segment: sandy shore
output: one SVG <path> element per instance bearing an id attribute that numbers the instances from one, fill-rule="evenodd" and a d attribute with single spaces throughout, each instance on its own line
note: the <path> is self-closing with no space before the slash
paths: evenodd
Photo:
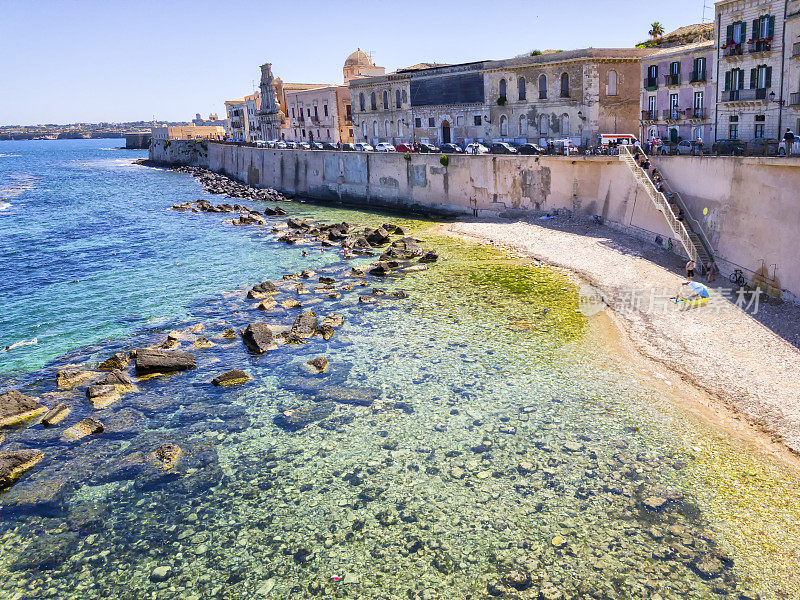
<path id="1" fill-rule="evenodd" d="M 761 302 L 755 315 L 735 306 L 736 295 L 727 298 L 715 292 L 708 306 L 686 310 L 668 299 L 679 291 L 684 282 L 683 261 L 655 246 L 599 225 L 574 222 L 561 218 L 550 221 L 470 221 L 451 224 L 447 228 L 450 233 L 473 237 L 515 250 L 544 263 L 569 270 L 598 291 L 637 350 L 646 357 L 662 364 L 721 401 L 730 409 L 796 453 L 800 453 L 800 308 L 787 303 Z M 727 280 L 719 279 L 708 287 L 731 287 Z"/>

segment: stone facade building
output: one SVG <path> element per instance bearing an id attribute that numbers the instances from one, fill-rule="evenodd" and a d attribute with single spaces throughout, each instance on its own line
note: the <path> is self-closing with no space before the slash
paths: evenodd
<path id="1" fill-rule="evenodd" d="M 704 141 L 712 142 L 716 90 L 715 77 L 715 43 L 712 39 L 675 47 L 661 48 L 641 62 L 642 91 L 641 98 L 642 125 L 638 132 L 643 140 L 655 138 L 676 142 L 682 140 L 696 140 L 700 135 Z"/>
<path id="2" fill-rule="evenodd" d="M 503 60 L 400 70 L 381 77 L 360 78 L 350 82 L 356 141 L 367 141 L 373 144 L 380 141 L 401 142 L 427 141 L 439 144 L 447 142 L 468 143 L 476 140 L 486 143 L 496 141 L 533 142 L 545 145 L 548 141 L 569 139 L 573 145 L 596 145 L 599 133 L 637 133 L 639 129 L 639 88 L 640 60 L 654 51 L 644 49 L 584 49 Z"/>
<path id="3" fill-rule="evenodd" d="M 792 76 L 785 77 L 784 68 L 793 64 L 791 56 L 793 46 L 788 47 L 785 38 L 788 7 L 798 3 L 785 0 L 723 0 L 715 4 L 717 43 L 717 74 L 716 139 L 737 139 L 748 142 L 760 138 L 781 138 L 784 127 L 796 125 L 796 110 L 786 105 L 791 99 Z"/>
<path id="4" fill-rule="evenodd" d="M 310 90 L 287 93 L 287 109 L 289 113 L 289 128 L 285 139 L 299 141 L 332 142 L 352 142 L 353 138 L 352 124 L 350 112 L 350 98 L 348 86 L 323 86 Z"/>
<path id="5" fill-rule="evenodd" d="M 237 99 L 225 102 L 228 119 L 228 125 L 227 136 L 229 140 L 241 142 L 252 142 L 259 139 L 260 135 L 257 118 L 261 105 L 261 94 L 257 92 Z"/>

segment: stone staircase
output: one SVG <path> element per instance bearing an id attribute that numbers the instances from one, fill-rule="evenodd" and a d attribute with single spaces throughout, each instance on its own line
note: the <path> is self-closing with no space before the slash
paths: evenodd
<path id="1" fill-rule="evenodd" d="M 684 220 L 679 220 L 677 214 L 679 206 L 677 202 L 683 203 L 679 194 L 672 192 L 668 196 L 657 190 L 647 173 L 637 165 L 634 159 L 632 146 L 622 145 L 619 149 L 619 159 L 627 164 L 638 183 L 644 190 L 656 207 L 664 216 L 675 238 L 679 240 L 687 255 L 696 262 L 698 271 L 704 272 L 707 264 L 711 257 L 711 246 L 708 240 L 704 241 L 700 234 L 705 235 L 698 222 L 693 230 L 687 223 L 685 219 L 689 218 L 685 205 L 680 207 L 684 210 Z"/>

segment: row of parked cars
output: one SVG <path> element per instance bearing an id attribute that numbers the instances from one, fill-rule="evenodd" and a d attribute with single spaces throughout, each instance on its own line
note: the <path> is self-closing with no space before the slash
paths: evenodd
<path id="1" fill-rule="evenodd" d="M 722 139 L 712 144 L 710 148 L 705 144 L 703 148 L 703 154 L 709 154 L 719 156 L 787 156 L 787 145 L 786 141 L 769 138 L 756 138 L 749 141 L 734 139 Z M 659 145 L 657 153 L 663 155 L 699 155 L 700 151 L 696 142 L 687 140 L 673 143 L 665 142 Z M 795 141 L 793 145 L 791 155 L 797 155 L 800 151 L 800 142 Z"/>
<path id="2" fill-rule="evenodd" d="M 464 146 L 454 143 L 446 143 L 439 146 L 428 143 L 421 143 L 413 144 L 401 143 L 396 146 L 386 142 L 377 143 L 374 147 L 368 143 L 343 143 L 339 145 L 328 142 L 257 141 L 256 145 L 261 147 L 285 149 L 328 150 L 381 152 L 461 154 L 513 154 L 534 155 L 547 154 L 546 148 L 530 143 L 516 145 L 504 142 L 496 142 L 486 146 L 477 142 L 468 144 Z"/>

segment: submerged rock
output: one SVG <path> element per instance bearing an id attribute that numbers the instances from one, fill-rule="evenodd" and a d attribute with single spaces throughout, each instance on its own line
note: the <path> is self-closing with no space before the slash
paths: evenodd
<path id="1" fill-rule="evenodd" d="M 19 477 L 43 459 L 44 453 L 39 450 L 14 450 L 12 451 L 0 451 L 0 489 L 6 488 L 13 484 Z"/>
<path id="2" fill-rule="evenodd" d="M 221 386 L 225 387 L 239 385 L 247 382 L 251 378 L 245 372 L 238 369 L 233 369 L 215 377 L 212 381 L 212 384 L 216 386 Z"/>
<path id="3" fill-rule="evenodd" d="M 329 365 L 327 358 L 323 356 L 321 356 L 310 360 L 305 363 L 308 365 L 318 373 L 322 373 L 326 371 Z"/>
<path id="4" fill-rule="evenodd" d="M 234 328 L 230 328 L 221 334 L 222 339 L 236 339 L 237 335 L 236 331 Z"/>
<path id="5" fill-rule="evenodd" d="M 150 576 L 150 580 L 154 582 L 162 582 L 167 580 L 171 575 L 171 568 L 168 566 L 159 566 L 152 571 Z"/>
<path id="6" fill-rule="evenodd" d="M 121 352 L 117 352 L 107 359 L 99 364 L 97 368 L 106 371 L 116 369 L 124 369 L 128 364 L 130 359 L 127 355 Z"/>
<path id="7" fill-rule="evenodd" d="M 21 422 L 39 415 L 47 411 L 47 407 L 43 405 L 35 398 L 26 395 L 16 390 L 10 390 L 0 395 L 0 426 L 10 425 Z"/>
<path id="8" fill-rule="evenodd" d="M 71 411 L 70 407 L 63 403 L 59 402 L 43 416 L 41 422 L 46 427 L 56 425 L 69 415 Z"/>
<path id="9" fill-rule="evenodd" d="M 278 414 L 273 421 L 279 428 L 289 431 L 296 431 L 312 423 L 329 417 L 335 411 L 335 404 L 331 402 L 320 402 L 285 410 Z"/>
<path id="10" fill-rule="evenodd" d="M 175 463 L 182 453 L 182 449 L 179 445 L 172 443 L 165 443 L 158 447 L 155 452 L 156 457 L 163 463 L 169 467 Z"/>
<path id="11" fill-rule="evenodd" d="M 505 572 L 502 577 L 502 580 L 504 584 L 518 590 L 525 590 L 532 586 L 532 581 L 531 574 L 525 569 L 519 566 L 514 566 Z"/>
<path id="12" fill-rule="evenodd" d="M 65 370 L 62 370 L 57 373 L 57 384 L 60 389 L 73 387 L 83 382 L 97 377 L 99 373 L 92 371 L 73 369 L 69 369 Z"/>
<path id="13" fill-rule="evenodd" d="M 64 431 L 63 438 L 68 441 L 76 441 L 81 439 L 90 435 L 102 433 L 105 430 L 103 424 L 99 421 L 91 417 L 87 417 Z"/>
<path id="14" fill-rule="evenodd" d="M 249 325 L 244 331 L 242 335 L 243 342 L 252 353 L 260 354 L 276 348 L 272 331 L 270 327 L 265 323 L 256 322 Z"/>
<path id="15" fill-rule="evenodd" d="M 179 351 L 170 351 L 144 348 L 136 350 L 135 367 L 136 375 L 147 375 L 157 373 L 165 373 L 192 369 L 196 367 L 196 359 L 194 355 L 190 353 Z"/>
<path id="16" fill-rule="evenodd" d="M 433 263 L 438 261 L 438 255 L 435 251 L 429 250 L 419 258 L 419 263 Z"/>
<path id="17" fill-rule="evenodd" d="M 368 406 L 372 405 L 374 401 L 380 399 L 382 394 L 380 390 L 376 388 L 358 388 L 336 385 L 328 385 L 321 388 L 318 394 L 318 397 L 331 400 L 338 403 L 362 406 Z"/>

